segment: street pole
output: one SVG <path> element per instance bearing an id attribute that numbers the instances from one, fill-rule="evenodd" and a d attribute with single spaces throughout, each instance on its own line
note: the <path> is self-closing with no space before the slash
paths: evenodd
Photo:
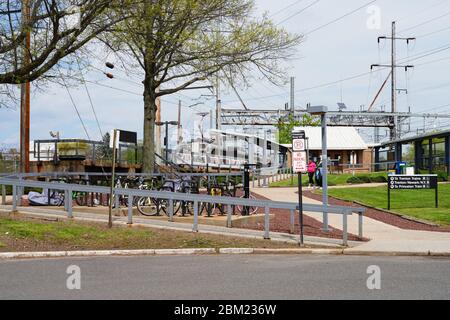
<path id="1" fill-rule="evenodd" d="M 178 118 L 177 135 L 177 145 L 180 145 L 181 143 L 182 134 L 181 131 L 181 112 L 182 104 L 181 100 L 179 100 L 178 113 Z"/>
<path id="2" fill-rule="evenodd" d="M 327 168 L 328 164 L 327 145 L 327 120 L 326 113 L 321 114 L 322 132 L 322 178 L 323 204 L 324 208 L 328 206 L 328 187 L 327 176 L 328 172 Z M 329 231 L 328 222 L 328 213 L 324 209 L 323 216 L 323 231 L 327 232 Z"/>
<path id="3" fill-rule="evenodd" d="M 169 147 L 168 134 L 169 122 L 165 122 L 165 154 L 165 159 L 167 167 L 169 163 L 168 156 L 168 151 Z"/>
<path id="4" fill-rule="evenodd" d="M 392 24 L 392 28 L 391 59 L 391 103 L 392 113 L 397 113 L 396 98 L 396 25 L 395 20 Z M 395 140 L 398 135 L 398 120 L 397 116 L 394 116 L 394 125 L 393 132 L 391 132 L 391 140 Z"/>
<path id="5" fill-rule="evenodd" d="M 30 147 L 30 82 L 28 81 L 21 85 L 21 103 L 20 126 L 20 164 L 22 173 L 26 173 L 30 172 L 30 161 L 29 157 Z M 31 37 L 30 32 L 28 29 L 24 42 L 25 49 L 23 55 L 23 65 L 29 65 L 31 58 L 30 60 Z M 22 5 L 22 24 L 28 24 L 31 18 L 30 0 L 23 0 Z"/>
<path id="6" fill-rule="evenodd" d="M 302 173 L 307 171 L 307 161 L 306 138 L 304 130 L 298 130 L 294 129 L 292 132 L 292 139 L 293 161 L 293 167 L 294 171 L 298 174 L 298 189 L 299 217 L 300 235 L 300 239 L 299 244 L 303 247 L 304 241 L 303 213 L 302 184 Z"/>
<path id="7" fill-rule="evenodd" d="M 312 115 L 321 116 L 322 147 L 322 190 L 323 214 L 323 227 L 322 231 L 329 232 L 327 206 L 328 208 L 328 180 L 327 182 L 328 168 L 327 139 L 327 116 L 328 108 L 325 106 L 314 106 L 308 105 L 307 112 Z"/>
<path id="8" fill-rule="evenodd" d="M 303 209 L 302 190 L 302 174 L 300 171 L 298 174 L 298 191 L 299 197 L 298 195 L 299 201 L 299 214 L 300 234 L 300 245 L 303 246 L 304 244 L 304 233 L 303 214 Z"/>
<path id="9" fill-rule="evenodd" d="M 112 212 L 113 200 L 115 177 L 116 157 L 116 150 L 117 130 L 115 129 L 114 128 L 112 140 L 113 142 L 113 150 L 112 167 L 112 171 L 110 189 L 109 213 L 108 227 L 112 229 Z"/>

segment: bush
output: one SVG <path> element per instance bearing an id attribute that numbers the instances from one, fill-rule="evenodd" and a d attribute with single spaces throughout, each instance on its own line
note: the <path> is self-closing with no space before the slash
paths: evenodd
<path id="1" fill-rule="evenodd" d="M 370 176 L 358 176 L 359 179 L 364 183 L 371 183 L 371 181 L 369 177 Z"/>
<path id="2" fill-rule="evenodd" d="M 364 182 L 360 179 L 360 178 L 356 176 L 353 176 L 347 179 L 347 181 L 348 184 L 360 184 Z"/>
<path id="3" fill-rule="evenodd" d="M 448 175 L 447 173 L 443 171 L 438 171 L 440 172 L 437 172 L 438 177 L 438 181 L 444 182 L 442 181 L 448 181 Z"/>
<path id="4" fill-rule="evenodd" d="M 379 176 L 371 176 L 370 178 L 371 182 L 376 183 L 383 183 L 387 182 L 387 178 L 385 176 L 381 175 Z"/>

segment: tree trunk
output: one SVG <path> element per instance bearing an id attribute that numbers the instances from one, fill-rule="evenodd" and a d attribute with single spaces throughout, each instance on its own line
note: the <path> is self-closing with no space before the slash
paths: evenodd
<path id="1" fill-rule="evenodd" d="M 151 85 L 145 84 L 144 95 L 144 130 L 143 153 L 143 162 L 142 173 L 154 173 L 155 169 L 155 127 L 156 107 L 156 103 L 155 92 L 152 90 Z"/>

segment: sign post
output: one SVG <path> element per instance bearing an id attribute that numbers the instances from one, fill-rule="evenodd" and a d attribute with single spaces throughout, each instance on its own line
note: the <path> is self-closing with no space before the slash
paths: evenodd
<path id="1" fill-rule="evenodd" d="M 293 172 L 298 174 L 298 187 L 299 209 L 300 238 L 300 245 L 304 245 L 304 237 L 303 214 L 302 187 L 302 173 L 307 172 L 307 154 L 305 144 L 306 139 L 305 135 L 305 131 L 299 130 L 293 130 L 292 135 L 293 157 L 292 155 L 293 163 Z"/>
<path id="2" fill-rule="evenodd" d="M 113 224 L 112 219 L 113 193 L 114 194 L 115 175 L 116 159 L 116 153 L 117 147 L 119 140 L 120 131 L 115 129 L 112 133 L 110 142 L 110 146 L 111 146 L 113 150 L 112 159 L 112 171 L 110 189 L 109 209 L 108 224 L 108 228 L 112 228 Z"/>
<path id="3" fill-rule="evenodd" d="M 391 207 L 391 190 L 420 190 L 435 189 L 435 207 L 438 208 L 438 179 L 437 175 L 388 175 L 388 211 Z"/>

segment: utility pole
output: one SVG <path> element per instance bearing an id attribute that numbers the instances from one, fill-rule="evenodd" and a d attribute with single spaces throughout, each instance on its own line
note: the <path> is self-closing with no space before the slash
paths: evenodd
<path id="1" fill-rule="evenodd" d="M 216 82 L 216 128 L 217 130 L 221 130 L 221 109 L 220 90 L 220 83 L 219 78 L 217 75 Z"/>
<path id="2" fill-rule="evenodd" d="M 385 67 L 391 69 L 390 78 L 391 76 L 391 112 L 396 114 L 397 110 L 397 101 L 396 72 L 396 68 L 404 68 L 406 72 L 410 68 L 415 67 L 411 65 L 396 65 L 396 41 L 401 40 L 406 41 L 408 45 L 410 41 L 416 40 L 416 38 L 404 38 L 396 36 L 396 24 L 395 20 L 392 24 L 392 32 L 391 37 L 384 36 L 378 37 L 378 44 L 382 40 L 391 40 L 391 65 L 385 65 L 375 64 L 371 66 L 371 70 L 375 67 Z M 397 116 L 394 116 L 392 120 L 392 125 L 390 129 L 390 139 L 393 140 L 399 138 L 399 131 L 398 129 L 399 125 Z"/>
<path id="3" fill-rule="evenodd" d="M 178 118 L 177 135 L 177 145 L 180 145 L 181 143 L 182 136 L 181 129 L 181 112 L 182 104 L 181 100 L 179 100 L 178 111 Z"/>
<path id="4" fill-rule="evenodd" d="M 20 127 L 20 170 L 22 173 L 26 173 L 30 172 L 30 157 L 29 159 L 30 146 L 30 82 L 28 81 L 21 85 L 21 104 Z M 31 39 L 30 32 L 27 25 L 29 24 L 31 17 L 30 0 L 22 0 L 22 25 L 27 27 L 26 36 L 24 41 L 23 58 L 23 65 L 29 64 L 31 59 L 30 55 L 31 45 Z"/>
<path id="5" fill-rule="evenodd" d="M 294 115 L 295 117 L 295 92 L 294 94 L 295 86 L 295 79 L 296 78 L 292 77 L 290 79 L 290 109 L 293 117 Z"/>

